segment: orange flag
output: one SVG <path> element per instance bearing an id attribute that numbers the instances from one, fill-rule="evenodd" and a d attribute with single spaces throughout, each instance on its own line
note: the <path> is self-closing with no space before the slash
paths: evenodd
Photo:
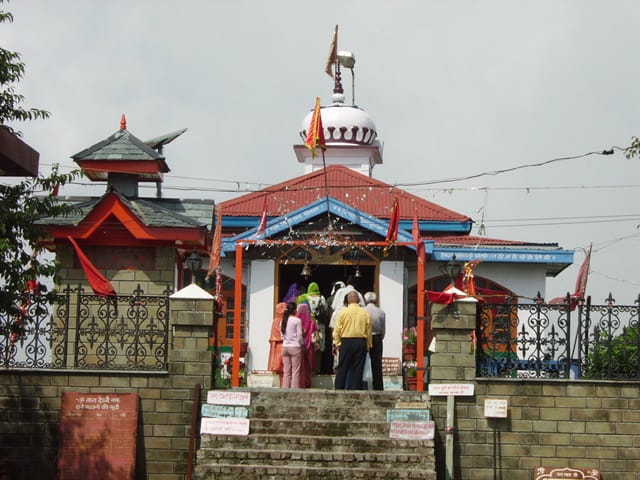
<path id="1" fill-rule="evenodd" d="M 116 296 L 116 292 L 109 280 L 104 277 L 84 253 L 74 239 L 70 236 L 67 237 L 73 246 L 80 262 L 81 266 L 90 285 L 96 295 L 105 296 Z"/>
<path id="2" fill-rule="evenodd" d="M 578 273 L 575 289 L 573 296 L 580 299 L 584 298 L 585 294 L 590 265 L 590 260 L 592 248 L 592 243 Z"/>
<path id="3" fill-rule="evenodd" d="M 398 230 L 399 226 L 399 209 L 398 207 L 397 196 L 394 200 L 389 220 L 388 229 L 386 235 L 385 240 L 388 244 L 383 250 L 384 256 L 388 255 L 389 248 L 397 241 Z"/>
<path id="4" fill-rule="evenodd" d="M 264 234 L 265 234 L 266 230 L 267 220 L 267 197 L 265 194 L 264 200 L 263 209 L 259 225 L 256 232 L 256 236 L 260 236 Z"/>
<path id="5" fill-rule="evenodd" d="M 337 45 L 338 29 L 338 25 L 335 26 L 334 34 L 332 40 L 328 57 L 325 67 L 325 72 L 333 78 L 333 68 L 336 62 L 337 56 Z"/>
<path id="6" fill-rule="evenodd" d="M 326 145 L 320 110 L 320 98 L 317 97 L 312 117 L 310 123 L 305 141 L 305 145 L 312 151 L 312 157 L 317 157 L 316 147 L 326 151 Z"/>
<path id="7" fill-rule="evenodd" d="M 222 227 L 222 212 L 221 205 L 217 204 L 214 209 L 215 213 L 216 223 L 213 235 L 210 254 L 210 258 L 207 276 L 207 279 L 213 276 L 220 263 L 221 251 Z"/>
<path id="8" fill-rule="evenodd" d="M 575 291 L 570 297 L 569 307 L 570 311 L 574 311 L 577 306 L 579 301 L 583 299 L 586 292 L 586 288 L 590 265 L 590 260 L 592 248 L 592 244 L 591 244 L 584 260 L 579 270 L 576 282 Z M 558 305 L 567 305 L 567 296 L 563 297 L 557 297 L 552 299 L 547 303 Z"/>
<path id="9" fill-rule="evenodd" d="M 412 229 L 412 233 L 413 241 L 415 245 L 416 249 L 416 254 L 418 259 L 421 264 L 425 264 L 425 256 L 426 256 L 424 243 L 420 236 L 419 224 L 417 214 L 417 212 L 414 212 L 414 215 Z"/>
<path id="10" fill-rule="evenodd" d="M 463 269 L 462 289 L 467 295 L 474 296 L 477 294 L 474 279 L 474 268 L 483 260 L 473 260 L 465 263 Z"/>
<path id="11" fill-rule="evenodd" d="M 385 241 L 389 243 L 393 243 L 397 241 L 398 230 L 399 226 L 399 211 L 397 197 L 394 200 L 391 211 L 388 228 L 386 236 Z"/>

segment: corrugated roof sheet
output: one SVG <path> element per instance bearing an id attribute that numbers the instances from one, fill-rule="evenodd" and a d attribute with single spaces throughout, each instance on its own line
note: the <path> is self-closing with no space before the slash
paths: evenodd
<path id="1" fill-rule="evenodd" d="M 490 246 L 529 247 L 542 248 L 558 248 L 558 243 L 539 243 L 527 241 L 508 240 L 474 236 L 451 236 L 426 236 L 422 238 L 425 240 L 433 240 L 436 246 L 443 247 L 448 247 L 476 245 L 487 247 Z"/>
<path id="2" fill-rule="evenodd" d="M 400 220 L 412 220 L 415 211 L 421 220 L 452 222 L 466 222 L 472 220 L 466 216 L 445 208 L 395 187 L 340 165 L 334 165 L 326 167 L 326 180 L 329 196 L 377 218 L 389 218 L 394 199 L 398 199 Z M 266 205 L 267 215 L 271 217 L 280 216 L 326 196 L 324 170 L 319 170 L 314 172 L 288 180 L 279 184 L 239 197 L 221 203 L 223 216 L 261 216 L 266 196 Z"/>

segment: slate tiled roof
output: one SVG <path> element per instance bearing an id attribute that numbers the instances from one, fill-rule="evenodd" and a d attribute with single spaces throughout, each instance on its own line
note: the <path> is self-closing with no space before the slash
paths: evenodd
<path id="1" fill-rule="evenodd" d="M 107 138 L 70 157 L 77 162 L 87 160 L 157 160 L 164 159 L 163 155 L 158 152 L 126 130 L 119 130 Z M 168 167 L 164 164 L 166 168 L 165 172 L 169 171 Z"/>
<path id="2" fill-rule="evenodd" d="M 388 219 L 394 199 L 397 198 L 401 220 L 412 220 L 415 211 L 421 220 L 451 222 L 469 222 L 471 218 L 445 208 L 385 183 L 357 172 L 341 165 L 333 165 L 326 168 L 326 180 L 330 197 L 378 218 Z M 319 170 L 308 174 L 294 178 L 268 188 L 232 199 L 221 203 L 224 216 L 236 216 L 259 217 L 262 213 L 266 196 L 266 209 L 269 217 L 280 216 L 326 196 L 324 170 Z"/>
<path id="3" fill-rule="evenodd" d="M 141 198 L 129 199 L 119 194 L 114 192 L 142 223 L 150 227 L 192 228 L 205 226 L 211 230 L 212 213 L 214 204 L 214 200 L 190 200 L 162 198 Z M 78 209 L 74 214 L 66 217 L 46 217 L 41 219 L 36 223 L 46 225 L 69 226 L 79 225 L 86 216 L 103 200 L 104 196 L 91 198 L 85 197 L 67 197 L 60 200 L 73 205 Z"/>

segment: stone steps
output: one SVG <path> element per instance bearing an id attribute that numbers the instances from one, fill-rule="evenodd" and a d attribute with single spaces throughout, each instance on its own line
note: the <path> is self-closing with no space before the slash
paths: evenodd
<path id="1" fill-rule="evenodd" d="M 289 467 L 318 467 L 331 468 L 337 464 L 344 465 L 357 464 L 358 468 L 371 469 L 381 468 L 393 464 L 399 468 L 410 469 L 420 469 L 423 465 L 423 456 L 418 453 L 388 453 L 350 452 L 331 452 L 316 450 L 292 450 L 280 449 L 276 450 L 246 449 L 231 451 L 227 449 L 210 450 L 199 456 L 199 463 L 204 463 L 208 465 L 232 463 L 236 465 L 253 465 L 259 462 L 262 466 L 280 466 L 284 463 Z"/>
<path id="2" fill-rule="evenodd" d="M 291 449 L 307 449 L 328 452 L 343 452 L 348 448 L 353 452 L 361 453 L 376 452 L 413 453 L 418 450 L 421 455 L 428 455 L 433 448 L 433 442 L 426 440 L 408 440 L 374 437 L 360 437 L 356 436 L 344 437 L 318 436 L 267 433 L 269 434 L 252 434 L 246 437 L 240 436 L 225 436 L 201 435 L 201 449 L 233 449 L 246 448 L 268 450 Z"/>
<path id="3" fill-rule="evenodd" d="M 269 389 L 237 389 L 251 392 L 251 403 L 248 408 L 250 424 L 249 435 L 243 436 L 202 434 L 193 480 L 227 480 L 280 479 L 284 478 L 309 480 L 376 479 L 418 479 L 435 480 L 435 458 L 433 440 L 390 439 L 390 426 L 387 422 L 387 410 L 412 404 L 428 408 L 428 394 L 412 392 L 339 391 L 318 389 L 291 390 Z"/>
<path id="4" fill-rule="evenodd" d="M 235 480 L 282 480 L 282 478 L 312 480 L 339 480 L 362 479 L 384 479 L 389 480 L 406 479 L 436 480 L 434 469 L 424 470 L 411 470 L 397 469 L 389 470 L 358 468 L 350 468 L 346 466 L 336 466 L 333 470 L 319 467 L 302 467 L 249 465 L 221 464 L 219 465 L 208 465 L 196 471 L 200 476 L 195 478 Z"/>

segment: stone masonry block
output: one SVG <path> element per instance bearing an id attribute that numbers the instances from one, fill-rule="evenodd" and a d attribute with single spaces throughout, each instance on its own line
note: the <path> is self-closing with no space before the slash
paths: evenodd
<path id="1" fill-rule="evenodd" d="M 569 446 L 558 449 L 558 454 L 557 452 L 558 457 L 563 458 L 585 458 L 587 450 L 586 447 Z M 592 456 L 588 458 L 593 458 Z"/>
<path id="2" fill-rule="evenodd" d="M 596 446 L 599 444 L 599 440 L 596 435 L 576 434 L 572 436 L 573 444 L 577 446 L 584 446 L 588 447 L 592 446 Z"/>
<path id="3" fill-rule="evenodd" d="M 586 427 L 584 422 L 560 421 L 558 423 L 558 431 L 564 433 L 585 433 Z"/>
<path id="4" fill-rule="evenodd" d="M 602 409 L 572 409 L 571 420 L 574 421 L 609 421 L 609 411 Z"/>
<path id="5" fill-rule="evenodd" d="M 604 434 L 611 434 L 615 433 L 615 425 L 606 421 L 589 421 L 585 423 L 586 429 L 585 433 Z"/>
<path id="6" fill-rule="evenodd" d="M 571 416 L 571 410 L 568 408 L 560 408 L 557 407 L 553 408 L 540 408 L 540 420 L 569 420 Z"/>

